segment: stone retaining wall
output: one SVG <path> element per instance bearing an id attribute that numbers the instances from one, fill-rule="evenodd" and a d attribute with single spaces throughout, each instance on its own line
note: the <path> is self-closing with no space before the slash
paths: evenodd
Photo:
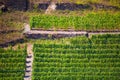
<path id="1" fill-rule="evenodd" d="M 8 9 L 11 10 L 20 10 L 24 11 L 28 9 L 29 0 L 0 0 L 0 2 L 3 2 Z"/>
<path id="2" fill-rule="evenodd" d="M 0 2 L 4 2 L 6 6 L 10 9 L 15 10 L 23 10 L 24 11 L 30 9 L 30 10 L 35 9 L 33 7 L 37 5 L 37 8 L 40 9 L 44 10 L 47 9 L 48 5 L 49 7 L 50 1 L 51 0 L 0 0 Z M 56 4 L 57 5 L 56 9 L 59 10 L 72 10 L 87 9 L 94 9 L 92 8 L 98 9 L 102 9 L 109 10 L 107 9 L 112 10 L 112 9 L 115 10 L 120 10 L 120 8 L 119 8 L 116 6 L 112 6 L 100 4 L 83 4 L 85 5 L 81 4 L 79 4 L 67 2 L 62 3 L 64 2 L 57 2 L 53 0 Z"/>

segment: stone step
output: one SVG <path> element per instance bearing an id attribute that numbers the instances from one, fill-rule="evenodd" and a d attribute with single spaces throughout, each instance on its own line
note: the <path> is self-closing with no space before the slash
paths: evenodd
<path id="1" fill-rule="evenodd" d="M 30 78 L 30 76 L 24 76 L 24 78 Z"/>
<path id="2" fill-rule="evenodd" d="M 32 75 L 29 74 L 25 74 L 24 78 L 25 77 L 28 78 Z"/>
<path id="3" fill-rule="evenodd" d="M 32 51 L 33 45 L 28 45 L 27 48 L 27 52 L 28 56 L 27 54 L 26 61 L 26 69 L 25 73 L 24 80 L 31 80 L 32 74 L 32 68 L 33 58 L 33 52 Z M 28 54 L 30 53 L 32 53 L 32 54 Z"/>
<path id="4" fill-rule="evenodd" d="M 32 71 L 31 68 L 32 70 L 31 66 L 30 68 L 26 68 L 26 71 Z"/>
<path id="5" fill-rule="evenodd" d="M 26 61 L 26 63 L 31 63 L 31 61 Z"/>
<path id="6" fill-rule="evenodd" d="M 31 72 L 31 70 L 27 70 L 24 72 L 28 73 L 26 72 Z"/>
<path id="7" fill-rule="evenodd" d="M 32 66 L 32 63 L 26 63 L 26 66 Z"/>
<path id="8" fill-rule="evenodd" d="M 31 68 L 31 65 L 26 65 L 26 68 Z"/>
<path id="9" fill-rule="evenodd" d="M 30 58 L 27 58 L 26 61 L 32 61 L 34 59 Z"/>
<path id="10" fill-rule="evenodd" d="M 32 58 L 32 55 L 28 56 L 26 57 L 28 58 Z"/>
<path id="11" fill-rule="evenodd" d="M 31 80 L 30 76 L 24 76 L 24 80 Z"/>

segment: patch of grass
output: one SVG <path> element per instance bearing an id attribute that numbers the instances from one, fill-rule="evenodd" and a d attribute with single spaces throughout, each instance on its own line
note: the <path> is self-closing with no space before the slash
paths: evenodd
<path id="1" fill-rule="evenodd" d="M 13 33 L 0 34 L 0 44 L 1 44 L 11 41 L 23 38 L 25 37 L 19 32 L 11 32 Z"/>
<path id="2" fill-rule="evenodd" d="M 0 27 L 4 27 L 2 29 L 7 28 L 11 29 L 10 28 L 14 30 L 15 29 L 19 30 L 23 29 L 23 24 L 28 21 L 28 19 L 27 15 L 23 14 L 25 13 L 21 11 L 12 11 L 14 12 L 9 12 L 3 13 L 0 17 Z"/>

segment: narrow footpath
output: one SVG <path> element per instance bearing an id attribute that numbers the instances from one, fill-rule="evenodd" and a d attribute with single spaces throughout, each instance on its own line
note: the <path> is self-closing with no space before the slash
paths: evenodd
<path id="1" fill-rule="evenodd" d="M 120 34 L 120 32 L 119 31 L 115 31 L 111 32 L 113 31 L 109 32 L 108 31 L 100 32 L 94 32 L 80 31 L 49 31 L 35 30 L 31 30 L 27 32 L 26 31 L 25 35 L 27 38 L 38 39 L 38 38 L 42 38 L 47 39 L 52 37 L 52 39 L 55 38 L 70 37 L 79 36 L 84 35 L 88 37 L 89 39 L 92 35 L 96 35 L 100 34 L 98 35 L 107 34 Z M 51 37 L 49 37 L 50 34 Z"/>
<path id="2" fill-rule="evenodd" d="M 88 37 L 89 38 L 93 35 L 102 34 L 100 35 L 105 34 L 120 34 L 120 31 L 119 30 L 113 31 L 115 30 L 111 31 L 91 31 L 93 32 L 87 31 L 68 31 L 70 30 L 66 31 L 61 31 L 57 30 L 59 31 L 49 30 L 44 30 L 34 29 L 30 29 L 30 25 L 28 24 L 23 25 L 25 26 L 24 33 L 24 35 L 28 38 L 37 39 L 42 38 L 47 39 L 51 37 L 54 38 L 70 37 L 71 37 L 84 35 Z"/>
<path id="3" fill-rule="evenodd" d="M 32 69 L 33 57 L 33 45 L 32 44 L 28 44 L 27 47 L 27 51 L 26 64 L 26 69 L 25 73 L 24 80 L 32 80 Z"/>

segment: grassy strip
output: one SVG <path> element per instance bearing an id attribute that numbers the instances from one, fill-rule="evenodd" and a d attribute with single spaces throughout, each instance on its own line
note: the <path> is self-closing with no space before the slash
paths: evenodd
<path id="1" fill-rule="evenodd" d="M 100 14 L 101 13 L 90 13 L 84 16 L 64 16 L 46 15 L 32 16 L 30 20 L 31 29 L 32 28 L 37 28 L 50 29 L 54 28 L 55 29 L 69 29 L 69 28 L 77 30 L 95 30 L 93 31 L 100 30 L 113 30 L 120 29 L 120 16 L 119 14 L 115 14 L 111 15 L 113 14 L 104 13 Z"/>

